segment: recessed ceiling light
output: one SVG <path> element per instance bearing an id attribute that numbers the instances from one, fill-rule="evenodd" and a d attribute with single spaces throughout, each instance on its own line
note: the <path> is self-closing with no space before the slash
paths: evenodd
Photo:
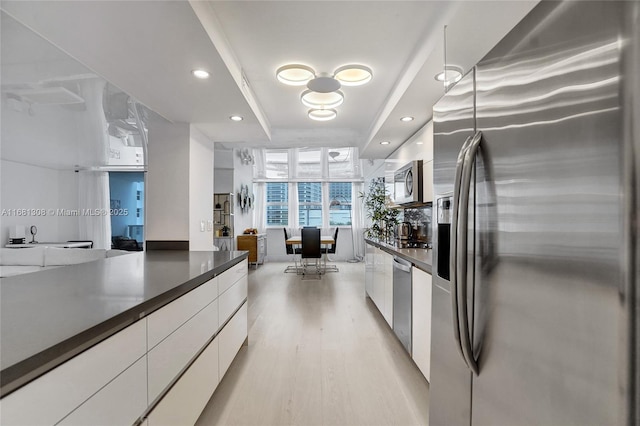
<path id="1" fill-rule="evenodd" d="M 440 72 L 434 77 L 437 81 L 441 81 L 448 85 L 454 83 L 458 81 L 462 78 L 462 71 L 460 68 L 453 66 L 447 66 L 444 71 Z"/>
<path id="2" fill-rule="evenodd" d="M 196 70 L 192 70 L 192 74 L 197 78 L 202 79 L 207 79 L 210 75 L 211 74 L 207 71 L 202 69 L 194 69 Z"/>
<path id="3" fill-rule="evenodd" d="M 381 141 L 380 144 L 383 145 L 388 145 L 391 143 L 388 141 Z"/>
<path id="4" fill-rule="evenodd" d="M 308 117 L 314 120 L 319 121 L 327 121 L 335 119 L 337 116 L 337 111 L 334 109 L 310 109 L 308 112 Z"/>
<path id="5" fill-rule="evenodd" d="M 354 64 L 352 65 L 347 65 L 337 68 L 334 74 L 334 78 L 341 82 L 342 85 L 347 86 L 357 86 L 365 84 L 372 79 L 372 70 L 368 67 L 361 65 Z"/>
<path id="6" fill-rule="evenodd" d="M 229 117 L 232 121 L 236 121 L 236 122 L 244 120 L 243 119 L 243 117 L 238 115 L 233 115 Z"/>
<path id="7" fill-rule="evenodd" d="M 423 143 L 423 141 L 417 141 L 416 144 L 418 145 L 422 145 Z"/>
<path id="8" fill-rule="evenodd" d="M 323 93 L 306 90 L 301 95 L 301 101 L 305 106 L 316 109 L 327 109 L 334 108 L 342 104 L 344 100 L 344 95 L 340 90 L 333 92 Z"/>
<path id="9" fill-rule="evenodd" d="M 410 116 L 405 116 L 401 118 L 400 117 L 400 121 L 405 122 L 409 122 L 414 120 L 414 117 Z"/>
<path id="10" fill-rule="evenodd" d="M 291 64 L 280 67 L 276 72 L 276 77 L 281 83 L 294 86 L 301 86 L 306 85 L 309 81 L 315 77 L 315 71 L 310 67 L 299 64 Z"/>

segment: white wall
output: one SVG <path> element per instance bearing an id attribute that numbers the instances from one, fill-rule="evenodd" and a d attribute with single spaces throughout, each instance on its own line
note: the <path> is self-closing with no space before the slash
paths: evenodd
<path id="1" fill-rule="evenodd" d="M 146 186 L 146 240 L 189 240 L 189 166 L 190 158 L 189 151 L 190 145 L 189 124 L 174 124 L 159 118 L 155 118 L 149 121 L 148 168 Z"/>
<path id="2" fill-rule="evenodd" d="M 34 224 L 38 230 L 36 241 L 44 242 L 51 241 L 64 241 L 78 239 L 78 217 L 57 215 L 50 210 L 65 209 L 76 210 L 78 205 L 77 174 L 71 171 L 63 171 L 2 160 L 0 168 L 0 210 L 8 209 L 0 219 L 2 230 L 0 240 L 3 246 L 9 240 L 9 226 L 22 225 L 27 226 L 27 240 L 30 241 L 29 227 Z M 19 216 L 12 214 L 12 209 L 44 209 L 46 215 L 37 214 L 24 216 Z"/>
<path id="3" fill-rule="evenodd" d="M 24 225 L 28 227 L 35 225 L 38 229 L 36 241 L 65 241 L 79 238 L 79 217 L 57 215 L 57 209 L 78 210 L 78 176 L 73 170 L 73 166 L 78 163 L 78 148 L 77 121 L 83 119 L 83 112 L 52 105 L 32 105 L 31 112 L 18 103 L 10 103 L 3 95 L 1 110 L 1 126 L 0 208 L 9 210 L 0 218 L 0 246 L 7 243 L 9 235 L 9 227 L 15 225 Z M 14 216 L 11 209 L 44 209 L 47 215 Z M 28 241 L 32 237 L 28 234 Z"/>
<path id="4" fill-rule="evenodd" d="M 213 250 L 213 209 L 214 175 L 213 169 L 214 161 L 214 146 L 212 141 L 191 125 L 190 132 L 189 159 L 189 250 Z M 204 232 L 201 226 L 204 222 Z"/>
<path id="5" fill-rule="evenodd" d="M 248 185 L 249 194 L 253 194 L 253 184 L 252 180 L 253 176 L 253 165 L 249 164 L 242 164 L 238 149 L 233 149 L 233 192 L 237 195 L 240 191 L 241 185 Z M 242 212 L 236 200 L 236 205 L 234 211 L 234 231 L 236 235 L 241 235 L 246 228 L 254 228 L 253 219 L 253 208 Z"/>
<path id="6" fill-rule="evenodd" d="M 233 169 L 229 168 L 228 169 L 215 167 L 214 172 L 214 193 L 229 193 L 233 192 Z M 217 155 L 219 151 L 216 150 L 214 155 Z"/>

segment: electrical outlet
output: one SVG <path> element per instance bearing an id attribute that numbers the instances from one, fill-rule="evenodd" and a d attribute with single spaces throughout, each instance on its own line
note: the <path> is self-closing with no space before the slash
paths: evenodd
<path id="1" fill-rule="evenodd" d="M 212 220 L 208 220 L 207 223 L 207 229 L 208 231 L 212 231 L 213 229 L 213 222 Z"/>

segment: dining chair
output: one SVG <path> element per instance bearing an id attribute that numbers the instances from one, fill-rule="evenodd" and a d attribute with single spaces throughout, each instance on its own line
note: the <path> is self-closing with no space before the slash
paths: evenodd
<path id="1" fill-rule="evenodd" d="M 297 256 L 301 254 L 301 248 L 294 247 L 294 245 L 285 243 L 289 238 L 289 235 L 286 228 L 287 227 L 283 228 L 284 232 L 286 255 L 293 255 L 294 263 L 295 266 L 290 266 L 292 265 L 287 266 L 284 272 L 287 273 L 300 273 L 301 271 L 298 265 L 297 260 Z"/>
<path id="2" fill-rule="evenodd" d="M 337 243 L 339 227 L 336 227 L 333 238 L 334 239 L 334 243 L 330 245 L 330 246 L 326 251 L 325 255 L 331 254 L 335 254 L 336 252 Z M 326 265 L 326 261 L 325 260 L 325 271 L 328 272 L 339 272 L 338 266 L 334 264 Z"/>
<path id="3" fill-rule="evenodd" d="M 302 228 L 301 238 L 302 244 L 301 256 L 303 263 L 303 275 L 307 275 L 308 259 L 315 259 L 316 274 L 321 275 L 320 263 L 319 262 L 322 257 L 320 228 Z"/>

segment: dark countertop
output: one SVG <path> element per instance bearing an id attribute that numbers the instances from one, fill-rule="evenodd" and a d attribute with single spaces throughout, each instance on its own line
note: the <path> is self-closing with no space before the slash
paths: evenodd
<path id="1" fill-rule="evenodd" d="M 365 242 L 379 248 L 388 253 L 404 259 L 411 263 L 418 268 L 430 274 L 432 273 L 432 249 L 412 248 L 397 248 L 396 246 L 368 238 L 365 238 Z"/>
<path id="2" fill-rule="evenodd" d="M 130 254 L 101 260 L 0 279 L 0 362 L 1 396 L 5 395 L 179 297 L 248 257 L 247 251 L 151 251 Z"/>

